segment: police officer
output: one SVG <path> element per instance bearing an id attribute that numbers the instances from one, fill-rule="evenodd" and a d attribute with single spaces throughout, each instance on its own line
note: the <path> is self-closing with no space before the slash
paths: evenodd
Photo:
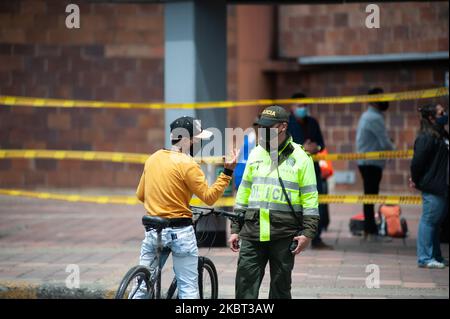
<path id="1" fill-rule="evenodd" d="M 263 111 L 258 122 L 259 145 L 250 153 L 240 186 L 236 196 L 235 211 L 245 211 L 244 223 L 232 223 L 229 243 L 232 250 L 239 253 L 235 287 L 236 298 L 257 299 L 267 262 L 269 262 L 271 279 L 269 296 L 272 300 L 276 298 L 291 299 L 291 277 L 295 256 L 307 247 L 316 234 L 319 220 L 317 187 L 313 160 L 300 145 L 293 142 L 291 137 L 287 132 L 289 113 L 281 106 L 270 106 Z"/>

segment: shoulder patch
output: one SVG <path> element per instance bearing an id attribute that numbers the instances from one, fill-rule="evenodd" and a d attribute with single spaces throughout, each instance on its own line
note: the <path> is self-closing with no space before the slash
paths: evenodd
<path id="1" fill-rule="evenodd" d="M 296 161 L 293 157 L 290 157 L 286 159 L 286 164 L 292 167 L 295 165 Z"/>

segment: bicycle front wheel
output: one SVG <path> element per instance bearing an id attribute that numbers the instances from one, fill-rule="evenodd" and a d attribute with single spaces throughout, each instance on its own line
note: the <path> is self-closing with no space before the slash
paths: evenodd
<path id="1" fill-rule="evenodd" d="M 200 299 L 218 299 L 218 278 L 216 269 L 214 264 L 209 258 L 205 257 L 199 257 L 198 267 L 198 271 L 199 291 Z"/>
<path id="2" fill-rule="evenodd" d="M 139 265 L 130 269 L 124 277 L 121 282 L 115 297 L 115 299 L 153 299 L 155 295 L 154 292 L 155 285 L 151 278 L 151 272 L 149 268 L 141 265 Z"/>

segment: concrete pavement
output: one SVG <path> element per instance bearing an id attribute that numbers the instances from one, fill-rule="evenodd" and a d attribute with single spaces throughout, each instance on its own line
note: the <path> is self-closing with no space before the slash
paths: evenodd
<path id="1" fill-rule="evenodd" d="M 92 204 L 0 196 L 0 298 L 111 298 L 125 272 L 138 262 L 140 246 L 144 231 L 140 223 L 143 212 L 142 206 Z M 400 238 L 388 243 L 365 243 L 348 232 L 348 222 L 351 215 L 361 211 L 360 205 L 330 205 L 331 223 L 328 230 L 323 236 L 324 240 L 336 248 L 331 251 L 318 251 L 309 249 L 297 257 L 293 275 L 292 294 L 294 298 L 449 298 L 449 269 L 439 270 L 419 269 L 416 264 L 415 243 L 420 206 L 402 206 L 404 215 L 407 219 L 411 234 L 404 243 Z M 236 270 L 237 255 L 226 248 L 201 248 L 200 253 L 207 256 L 214 261 L 219 275 L 219 298 L 234 298 L 234 278 Z M 70 273 L 65 270 L 71 264 L 78 265 L 80 272 L 80 289 L 68 289 L 65 284 Z M 378 265 L 380 274 L 380 288 L 367 288 L 366 279 L 371 273 L 370 264 Z M 267 298 L 269 283 L 268 268 L 261 289 L 260 298 Z M 171 271 L 170 259 L 165 269 L 164 279 L 169 280 Z M 442 247 L 444 256 L 449 257 L 449 246 L 445 243 Z"/>

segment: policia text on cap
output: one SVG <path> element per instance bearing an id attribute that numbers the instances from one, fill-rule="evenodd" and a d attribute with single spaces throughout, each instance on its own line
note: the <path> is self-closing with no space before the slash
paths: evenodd
<path id="1" fill-rule="evenodd" d="M 258 299 L 259 290 L 265 271 L 266 265 L 269 261 L 271 281 L 270 285 L 269 298 L 291 298 L 291 277 L 295 256 L 306 248 L 316 233 L 319 219 L 318 204 L 318 195 L 313 160 L 300 145 L 293 142 L 287 131 L 289 113 L 280 106 L 270 106 L 263 111 L 257 123 L 259 127 L 259 145 L 253 149 L 249 155 L 241 183 L 236 196 L 235 211 L 246 211 L 243 224 L 233 223 L 231 227 L 230 246 L 232 250 L 239 253 L 235 286 L 236 298 Z M 294 239 L 297 244 L 295 248 L 289 249 Z"/>

